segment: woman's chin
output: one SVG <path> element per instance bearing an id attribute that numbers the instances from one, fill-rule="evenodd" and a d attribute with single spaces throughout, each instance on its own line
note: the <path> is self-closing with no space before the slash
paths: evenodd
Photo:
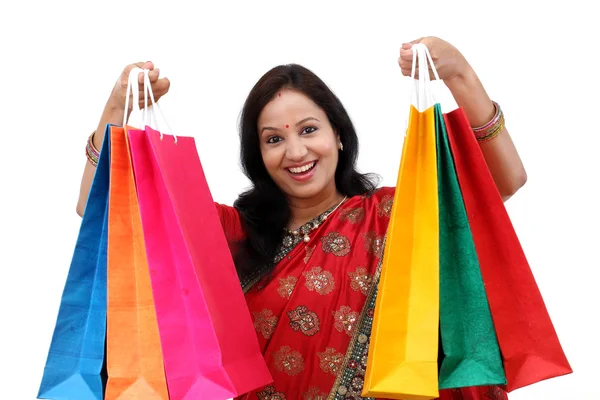
<path id="1" fill-rule="evenodd" d="M 318 195 L 323 189 L 322 185 L 318 185 L 317 183 L 312 183 L 307 182 L 303 184 L 300 184 L 293 182 L 287 184 L 286 194 L 290 197 L 301 199 L 309 199 L 314 197 Z"/>

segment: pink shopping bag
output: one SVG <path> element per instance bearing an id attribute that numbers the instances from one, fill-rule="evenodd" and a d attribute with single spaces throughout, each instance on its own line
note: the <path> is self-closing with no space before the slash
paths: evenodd
<path id="1" fill-rule="evenodd" d="M 272 379 L 260 351 L 257 338 L 219 218 L 204 175 L 193 138 L 164 135 L 147 126 L 145 131 L 128 129 L 142 221 L 169 391 L 171 400 L 186 399 L 225 399 L 237 396 L 271 383 Z"/>

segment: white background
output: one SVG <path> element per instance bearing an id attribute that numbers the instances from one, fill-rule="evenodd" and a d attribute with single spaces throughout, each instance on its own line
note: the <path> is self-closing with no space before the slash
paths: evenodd
<path id="1" fill-rule="evenodd" d="M 405 85 L 396 61 L 401 43 L 423 36 L 437 35 L 456 45 L 473 65 L 492 98 L 502 104 L 509 129 L 527 168 L 529 180 L 525 187 L 506 204 L 575 374 L 515 391 L 511 399 L 600 399 L 598 328 L 600 220 L 597 197 L 593 195 L 599 180 L 598 97 L 597 62 L 600 34 L 594 12 L 583 1 L 539 2 L 394 1 L 389 3 L 296 1 L 203 3 L 102 1 L 69 3 L 59 0 L 44 2 L 4 2 L 0 11 L 0 110 L 2 121 L 0 148 L 0 400 L 35 399 L 80 221 L 75 209 L 84 162 L 85 139 L 97 125 L 104 103 L 122 69 L 131 62 L 152 60 L 172 82 L 171 93 L 160 102 L 175 133 L 195 136 L 214 199 L 230 205 L 247 183 L 238 166 L 237 121 L 246 94 L 263 73 L 275 65 L 292 62 L 303 64 L 322 77 L 342 100 L 355 123 L 361 139 L 360 170 L 381 173 L 385 185 L 395 185 L 407 109 Z"/>

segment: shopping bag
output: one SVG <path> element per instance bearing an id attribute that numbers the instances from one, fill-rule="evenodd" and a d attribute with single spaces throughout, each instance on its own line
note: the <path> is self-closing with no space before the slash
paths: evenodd
<path id="1" fill-rule="evenodd" d="M 60 304 L 58 315 L 37 398 L 42 399 L 78 400 L 103 399 L 103 387 L 101 372 L 104 365 L 106 321 L 107 206 L 109 186 L 109 165 L 110 151 L 109 132 L 110 126 L 107 126 L 105 136 L 96 171 L 89 194 Z"/>
<path id="2" fill-rule="evenodd" d="M 421 97 L 420 110 L 411 105 L 407 133 L 405 137 L 393 205 L 385 243 L 380 280 L 373 321 L 367 366 L 362 396 L 398 399 L 433 399 L 438 397 L 438 368 L 437 363 L 438 347 L 439 293 L 439 240 L 438 203 L 434 106 Z M 419 70 L 426 70 L 423 59 L 419 53 Z M 424 82 L 420 82 L 420 91 L 424 90 Z M 416 60 L 413 63 L 413 78 Z"/>
<path id="3" fill-rule="evenodd" d="M 435 115 L 437 150 L 440 252 L 440 324 L 443 355 L 439 375 L 439 389 L 502 384 L 506 383 L 500 352 L 483 282 L 476 252 L 449 145 L 443 116 L 440 104 L 435 104 Z"/>
<path id="4" fill-rule="evenodd" d="M 259 349 L 258 341 L 219 219 L 202 168 L 193 138 L 163 134 L 146 125 L 145 130 L 128 130 L 135 173 L 135 178 L 161 341 L 167 380 L 171 399 L 225 399 L 237 396 L 271 383 L 272 379 Z"/>
<path id="5" fill-rule="evenodd" d="M 510 219 L 463 109 L 459 108 L 444 115 L 450 144 L 482 274 L 504 364 L 507 381 L 506 389 L 509 391 L 550 378 L 570 374 L 572 370 L 562 348 L 534 277 Z"/>
<path id="6" fill-rule="evenodd" d="M 112 126 L 110 130 L 111 153 L 110 158 L 110 183 L 108 217 L 108 298 L 107 321 L 107 368 L 108 378 L 104 400 L 129 399 L 169 399 L 164 371 L 164 366 L 144 241 L 128 143 L 124 128 Z"/>

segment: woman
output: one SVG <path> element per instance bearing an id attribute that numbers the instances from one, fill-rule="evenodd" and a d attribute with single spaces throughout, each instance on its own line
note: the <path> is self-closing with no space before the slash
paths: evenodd
<path id="1" fill-rule="evenodd" d="M 244 106 L 240 132 L 242 167 L 254 186 L 235 201 L 234 208 L 216 204 L 235 261 L 263 354 L 274 379 L 273 384 L 244 395 L 242 399 L 360 399 L 384 239 L 390 215 L 395 188 L 378 188 L 371 176 L 358 173 L 355 168 L 358 151 L 358 138 L 349 117 L 341 103 L 319 78 L 301 66 L 277 66 L 262 77 L 251 91 Z M 427 37 L 402 46 L 398 62 L 404 75 L 410 74 L 413 43 L 422 42 L 428 47 L 439 73 L 474 127 L 485 127 L 478 131 L 482 150 L 500 193 L 506 201 L 525 183 L 526 176 L 520 159 L 501 118 L 495 118 L 492 126 L 486 126 L 496 116 L 497 106 L 490 99 L 469 64 L 457 49 L 439 38 Z M 90 153 L 98 149 L 106 123 L 119 124 L 123 118 L 126 82 L 132 65 L 125 69 L 106 106 L 97 131 L 88 142 Z M 479 387 L 440 391 L 440 399 L 506 399 L 506 394 L 498 387 Z M 155 97 L 159 97 L 168 92 L 169 83 L 150 62 L 135 65 L 149 69 Z M 85 169 L 77 213 L 82 214 L 94 171 L 94 157 L 87 157 L 91 160 Z"/>

